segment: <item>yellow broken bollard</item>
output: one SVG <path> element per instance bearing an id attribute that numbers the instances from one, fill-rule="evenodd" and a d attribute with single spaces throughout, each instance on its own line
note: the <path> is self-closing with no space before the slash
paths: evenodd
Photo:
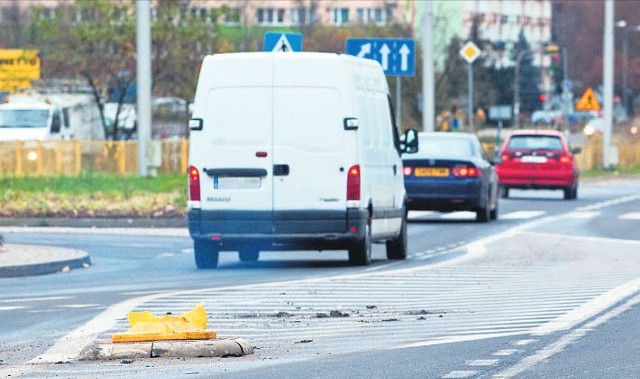
<path id="1" fill-rule="evenodd" d="M 193 309 L 178 316 L 167 315 L 163 316 L 156 316 L 147 311 L 141 312 L 129 312 L 128 316 L 131 327 L 129 331 L 112 334 L 112 342 L 116 343 L 123 342 L 149 342 L 161 340 L 188 340 L 195 339 L 199 340 L 208 339 L 215 339 L 217 335 L 215 331 L 206 329 L 207 325 L 207 314 L 203 304 L 199 303 Z"/>

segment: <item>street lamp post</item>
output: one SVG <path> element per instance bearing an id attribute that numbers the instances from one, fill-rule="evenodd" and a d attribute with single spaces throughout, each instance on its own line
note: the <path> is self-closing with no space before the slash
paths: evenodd
<path id="1" fill-rule="evenodd" d="M 616 22 L 615 26 L 619 28 L 623 28 L 623 32 L 622 61 L 622 103 L 626 111 L 630 110 L 629 109 L 628 94 L 628 64 L 629 56 L 628 58 L 629 33 L 633 31 L 640 31 L 640 25 L 632 27 L 627 27 L 627 22 L 623 20 Z"/>
<path id="2" fill-rule="evenodd" d="M 520 129 L 520 85 L 519 81 L 520 71 L 520 67 L 522 59 L 526 53 L 526 50 L 523 50 L 517 53 L 514 72 L 514 107 L 513 111 L 514 115 L 514 125 L 516 129 Z"/>

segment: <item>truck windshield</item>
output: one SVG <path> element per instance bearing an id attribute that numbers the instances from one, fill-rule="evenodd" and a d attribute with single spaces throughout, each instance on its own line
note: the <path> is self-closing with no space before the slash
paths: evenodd
<path id="1" fill-rule="evenodd" d="M 47 110 L 34 110 L 32 109 L 26 110 L 8 109 L 0 110 L 0 128 L 46 128 L 47 126 L 48 115 L 49 111 Z"/>

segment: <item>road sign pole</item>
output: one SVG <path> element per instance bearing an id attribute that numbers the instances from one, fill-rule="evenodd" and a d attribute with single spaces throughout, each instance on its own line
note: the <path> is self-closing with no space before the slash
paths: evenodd
<path id="1" fill-rule="evenodd" d="M 613 83 L 614 63 L 613 59 L 614 35 L 614 1 L 606 1 L 604 5 L 605 6 L 604 39 L 604 50 L 603 78 L 604 91 L 603 108 L 604 112 L 603 149 L 603 168 L 608 169 L 612 168 L 611 146 L 612 125 L 613 117 Z"/>
<path id="2" fill-rule="evenodd" d="M 468 119 L 469 131 L 473 133 L 474 132 L 473 119 L 473 72 L 472 63 L 468 63 Z"/>
<path id="3" fill-rule="evenodd" d="M 401 115 L 402 109 L 402 100 L 401 93 L 402 89 L 401 80 L 401 76 L 396 76 L 396 111 L 397 109 L 396 116 L 396 124 L 399 129 L 402 130 L 402 126 L 401 123 L 402 119 Z"/>

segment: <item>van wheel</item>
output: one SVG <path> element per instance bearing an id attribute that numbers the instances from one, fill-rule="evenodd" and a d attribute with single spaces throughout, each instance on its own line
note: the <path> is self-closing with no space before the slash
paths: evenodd
<path id="1" fill-rule="evenodd" d="M 196 265 L 198 269 L 213 269 L 217 267 L 219 256 L 219 252 L 212 241 L 204 240 L 194 240 L 194 253 Z"/>
<path id="2" fill-rule="evenodd" d="M 349 255 L 349 261 L 350 265 L 355 266 L 362 266 L 370 264 L 371 260 L 371 252 L 372 248 L 371 237 L 371 230 L 370 221 L 366 223 L 365 229 L 364 238 L 356 242 L 348 251 Z"/>
<path id="3" fill-rule="evenodd" d="M 245 262 L 253 262 L 258 261 L 259 257 L 259 251 L 254 249 L 248 249 L 246 250 L 240 250 L 239 253 L 239 257 L 240 261 Z"/>
<path id="4" fill-rule="evenodd" d="M 407 255 L 407 214 L 408 213 L 404 212 L 401 228 L 399 235 L 394 239 L 386 242 L 386 246 L 387 258 L 391 260 L 401 260 L 406 259 Z"/>

